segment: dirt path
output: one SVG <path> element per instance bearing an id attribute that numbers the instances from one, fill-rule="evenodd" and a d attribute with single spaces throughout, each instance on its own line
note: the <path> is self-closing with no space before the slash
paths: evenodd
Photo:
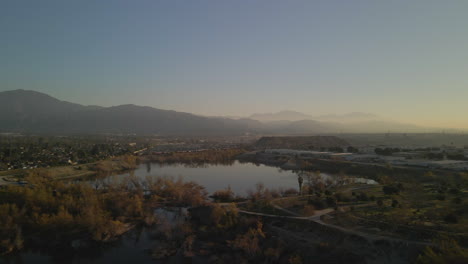
<path id="1" fill-rule="evenodd" d="M 4 180 L 4 177 L 0 177 L 0 186 L 4 185 L 8 185 L 11 184 L 11 183 Z"/>
<path id="2" fill-rule="evenodd" d="M 366 233 L 359 231 L 342 227 L 337 225 L 326 223 L 320 219 L 324 216 L 334 212 L 334 208 L 329 208 L 315 211 L 314 215 L 310 216 L 301 216 L 297 213 L 282 207 L 274 203 L 276 201 L 295 198 L 296 197 L 284 197 L 273 200 L 270 204 L 276 209 L 286 213 L 291 216 L 284 216 L 267 214 L 243 210 L 239 210 L 239 213 L 250 215 L 260 216 L 265 217 L 285 219 L 290 219 L 310 221 L 331 229 L 337 230 L 345 234 L 351 235 L 355 235 L 366 239 L 373 242 L 377 241 L 384 240 L 395 243 L 404 244 L 413 244 L 427 246 L 432 245 L 432 243 L 420 241 L 416 241 L 396 238 Z M 351 191 L 369 188 L 371 188 L 374 186 L 362 186 L 350 188 L 346 191 Z M 370 206 L 375 203 L 365 203 L 367 204 L 353 205 L 361 207 Z M 346 208 L 352 205 L 347 205 L 340 208 Z"/>
<path id="3" fill-rule="evenodd" d="M 96 172 L 90 171 L 86 172 L 85 172 L 71 175 L 58 177 L 56 180 L 62 180 L 66 179 L 75 178 L 91 175 L 96 174 Z"/>
<path id="4" fill-rule="evenodd" d="M 239 213 L 258 216 L 275 218 L 288 219 L 302 220 L 311 221 L 323 226 L 343 232 L 345 234 L 358 236 L 374 242 L 375 241 L 384 240 L 389 241 L 394 243 L 413 244 L 427 246 L 432 245 L 432 243 L 426 242 L 408 240 L 371 234 L 362 232 L 323 222 L 321 219 L 322 216 L 330 213 L 334 211 L 334 209 L 328 208 L 329 209 L 318 210 L 314 215 L 309 217 L 295 216 L 283 216 L 260 213 L 242 210 L 239 210 Z M 279 211 L 282 207 L 276 206 Z M 283 208 L 286 212 L 290 211 Z"/>
<path id="5" fill-rule="evenodd" d="M 8 178 L 17 176 L 20 174 L 14 174 L 10 175 L 6 175 L 0 176 L 0 186 L 3 185 L 10 185 L 17 184 L 17 182 L 16 181 L 12 181 L 8 180 Z"/>
<path id="6" fill-rule="evenodd" d="M 384 240 L 390 241 L 398 243 L 409 243 L 421 245 L 431 245 L 431 243 L 418 241 L 414 241 L 383 236 L 366 233 L 346 228 L 336 225 L 326 223 L 321 220 L 322 216 L 327 215 L 335 211 L 333 208 L 328 208 L 320 210 L 315 211 L 314 215 L 310 216 L 301 216 L 297 213 L 282 207 L 274 203 L 275 201 L 298 198 L 296 197 L 284 197 L 273 200 L 269 203 L 276 209 L 291 215 L 289 216 L 274 215 L 262 213 L 243 210 L 238 210 L 238 212 L 243 214 L 273 218 L 288 219 L 302 220 L 311 221 L 323 226 L 333 229 L 338 230 L 346 234 L 352 235 L 356 235 L 367 239 L 371 241 Z M 346 191 L 360 190 L 375 187 L 373 186 L 362 186 L 349 188 Z M 362 207 L 369 206 L 373 205 L 373 203 L 366 203 L 368 204 L 353 205 L 354 206 Z M 340 208 L 346 208 L 352 205 L 348 205 Z M 223 203 L 219 205 L 226 205 L 230 203 Z M 301 197 L 306 197 L 310 195 L 306 195 Z"/>

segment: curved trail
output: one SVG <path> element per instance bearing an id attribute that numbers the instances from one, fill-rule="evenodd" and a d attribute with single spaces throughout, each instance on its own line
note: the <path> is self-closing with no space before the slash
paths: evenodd
<path id="1" fill-rule="evenodd" d="M 314 215 L 310 216 L 301 216 L 295 212 L 291 211 L 276 204 L 273 202 L 275 201 L 287 199 L 291 199 L 293 197 L 283 197 L 271 201 L 271 205 L 276 209 L 284 212 L 291 215 L 289 216 L 285 216 L 268 214 L 249 211 L 239 209 L 238 212 L 243 214 L 257 216 L 282 219 L 289 219 L 310 221 L 322 226 L 336 230 L 337 230 L 345 234 L 358 236 L 366 239 L 373 242 L 376 241 L 386 240 L 394 243 L 403 244 L 414 244 L 418 245 L 427 246 L 433 245 L 432 243 L 428 242 L 410 240 L 378 235 L 367 233 L 346 228 L 337 225 L 326 223 L 321 220 L 322 216 L 332 213 L 334 210 L 333 208 L 329 208 L 315 211 Z M 360 190 L 358 189 L 372 188 L 366 186 L 362 187 L 349 188 L 347 191 Z M 359 206 L 368 206 L 372 204 L 362 204 Z M 219 205 L 223 206 L 227 204 L 224 203 Z"/>
<path id="2" fill-rule="evenodd" d="M 415 244 L 427 246 L 432 245 L 432 243 L 426 242 L 416 241 L 401 239 L 390 237 L 376 235 L 362 232 L 344 228 L 340 226 L 335 225 L 326 223 L 321 220 L 320 217 L 334 211 L 333 209 L 326 209 L 318 211 L 321 213 L 308 217 L 292 216 L 283 216 L 260 213 L 242 210 L 237 211 L 243 214 L 275 218 L 286 219 L 290 219 L 311 221 L 324 226 L 341 231 L 342 232 L 351 235 L 356 235 L 367 239 L 373 241 L 381 240 L 385 240 L 394 242 L 398 243 Z"/>

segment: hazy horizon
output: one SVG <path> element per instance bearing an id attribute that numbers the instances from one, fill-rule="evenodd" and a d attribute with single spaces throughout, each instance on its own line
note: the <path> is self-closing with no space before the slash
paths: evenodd
<path id="1" fill-rule="evenodd" d="M 199 1 L 114 1 L 110 3 L 91 1 L 70 2 L 46 1 L 10 1 L 0 4 L 0 29 L 3 33 L 0 49 L 0 91 L 22 89 L 43 92 L 61 100 L 88 105 L 108 106 L 126 104 L 133 104 L 210 116 L 248 116 L 254 113 L 268 113 L 291 110 L 315 116 L 356 112 L 372 113 L 381 117 L 422 126 L 468 129 L 467 111 L 468 81 L 466 74 L 468 67 L 468 18 L 466 14 L 468 2 L 412 1 L 375 2 L 371 1 L 267 1 Z"/>
<path id="2" fill-rule="evenodd" d="M 139 107 L 152 107 L 155 109 L 179 112 L 193 114 L 202 117 L 214 118 L 218 117 L 236 119 L 246 119 L 256 120 L 266 124 L 284 125 L 287 123 L 277 121 L 304 121 L 310 120 L 329 127 L 332 130 L 326 133 L 331 133 L 334 129 L 336 133 L 344 133 L 343 129 L 349 133 L 356 132 L 356 128 L 363 133 L 446 133 L 466 133 L 468 131 L 462 128 L 448 127 L 440 127 L 420 126 L 410 123 L 405 123 L 400 120 L 392 119 L 372 113 L 364 112 L 328 113 L 329 114 L 316 115 L 309 113 L 305 113 L 287 109 L 281 110 L 277 112 L 253 113 L 244 116 L 216 115 L 205 115 L 181 111 L 177 109 L 164 109 L 151 106 L 125 103 L 123 104 L 109 106 L 95 105 L 87 105 L 79 102 L 63 100 L 38 91 L 21 89 L 16 90 L 0 91 L 0 98 L 4 92 L 16 97 L 13 101 L 17 108 L 22 109 L 21 104 L 25 103 L 20 101 L 27 98 L 31 99 L 36 98 L 37 102 L 43 102 L 44 96 L 51 97 L 55 100 L 84 106 L 107 107 L 116 107 L 128 105 L 135 105 Z M 350 127 L 346 127 L 351 124 L 351 132 L 349 131 Z M 356 127 L 352 128 L 353 124 Z"/>

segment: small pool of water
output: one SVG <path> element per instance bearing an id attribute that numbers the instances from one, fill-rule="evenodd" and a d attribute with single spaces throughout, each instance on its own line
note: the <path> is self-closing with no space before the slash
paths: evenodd
<path id="1" fill-rule="evenodd" d="M 292 171 L 283 171 L 277 168 L 264 165 L 258 165 L 251 163 L 241 163 L 237 161 L 230 165 L 214 165 L 190 166 L 183 164 L 162 164 L 154 163 L 142 164 L 134 171 L 108 177 L 109 181 L 115 178 L 123 178 L 131 174 L 143 179 L 147 177 L 171 177 L 175 179 L 181 178 L 185 181 L 193 181 L 205 187 L 209 194 L 219 190 L 224 189 L 230 186 L 233 192 L 239 195 L 246 195 L 249 189 L 254 189 L 257 183 L 262 183 L 268 188 L 298 188 L 297 174 Z"/>

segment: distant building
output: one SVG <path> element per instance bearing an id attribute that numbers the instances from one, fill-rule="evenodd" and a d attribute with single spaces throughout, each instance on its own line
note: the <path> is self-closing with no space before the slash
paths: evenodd
<path id="1" fill-rule="evenodd" d="M 328 152 L 312 151 L 299 150 L 287 149 L 267 149 L 266 148 L 265 153 L 280 155 L 298 156 L 304 158 L 308 158 L 306 157 L 313 158 L 330 158 L 330 156 L 335 153 Z"/>
<path id="2" fill-rule="evenodd" d="M 400 157 L 408 159 L 422 158 L 424 156 L 424 152 L 419 152 L 413 151 L 415 152 L 396 152 L 391 155 L 395 157 Z"/>
<path id="3" fill-rule="evenodd" d="M 432 161 L 429 166 L 433 168 L 449 169 L 462 170 L 467 170 L 468 168 L 468 161 L 450 160 L 443 160 L 439 161 Z"/>
<path id="4" fill-rule="evenodd" d="M 381 156 L 374 154 L 353 154 L 355 155 L 348 156 L 347 155 L 346 160 L 354 162 L 358 162 L 369 163 L 378 162 L 381 160 Z"/>

